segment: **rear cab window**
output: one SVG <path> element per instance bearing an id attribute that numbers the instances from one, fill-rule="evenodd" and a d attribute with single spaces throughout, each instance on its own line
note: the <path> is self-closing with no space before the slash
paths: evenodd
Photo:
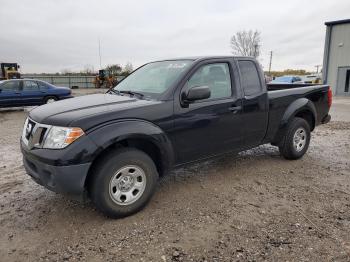
<path id="1" fill-rule="evenodd" d="M 241 77 L 241 83 L 244 93 L 244 95 L 249 96 L 260 94 L 263 91 L 261 83 L 259 76 L 259 73 L 255 64 L 253 61 L 245 60 L 240 60 L 238 61 Z"/>

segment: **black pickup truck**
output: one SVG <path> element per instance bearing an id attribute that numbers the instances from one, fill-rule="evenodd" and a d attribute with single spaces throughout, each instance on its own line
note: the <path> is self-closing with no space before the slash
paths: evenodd
<path id="1" fill-rule="evenodd" d="M 35 181 L 53 191 L 81 197 L 89 197 L 99 210 L 111 217 L 123 217 L 136 212 L 143 208 L 150 199 L 156 188 L 158 178 L 166 173 L 173 167 L 231 152 L 237 152 L 268 143 L 279 147 L 281 155 L 287 159 L 297 159 L 303 156 L 309 147 L 310 133 L 318 124 L 327 123 L 330 119 L 329 111 L 332 100 L 332 93 L 330 87 L 326 85 L 303 86 L 299 85 L 266 85 L 263 72 L 255 59 L 246 57 L 201 57 L 159 61 L 146 64 L 138 69 L 105 94 L 88 95 L 41 106 L 32 110 L 25 122 L 21 142 L 24 165 L 27 172 Z"/>

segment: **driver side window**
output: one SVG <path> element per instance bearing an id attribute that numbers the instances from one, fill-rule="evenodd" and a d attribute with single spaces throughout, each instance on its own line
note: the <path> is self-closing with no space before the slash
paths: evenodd
<path id="1" fill-rule="evenodd" d="M 210 88 L 211 94 L 209 99 L 214 99 L 230 97 L 232 95 L 231 82 L 229 67 L 227 63 L 214 63 L 212 64 L 205 65 L 199 68 L 190 78 L 187 83 L 187 88 L 198 86 L 207 86 Z"/>

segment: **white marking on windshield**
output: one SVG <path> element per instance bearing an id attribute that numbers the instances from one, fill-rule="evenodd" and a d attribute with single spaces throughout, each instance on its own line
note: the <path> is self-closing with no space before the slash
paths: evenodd
<path id="1" fill-rule="evenodd" d="M 170 64 L 166 67 L 169 68 L 183 68 L 188 64 L 184 63 L 172 63 L 174 64 Z"/>

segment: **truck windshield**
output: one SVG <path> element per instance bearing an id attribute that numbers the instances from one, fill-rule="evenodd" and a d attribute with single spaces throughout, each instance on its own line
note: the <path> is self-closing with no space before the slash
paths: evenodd
<path id="1" fill-rule="evenodd" d="M 156 98 L 167 90 L 178 78 L 193 62 L 192 60 L 175 60 L 171 61 L 165 61 L 155 62 L 147 64 L 135 71 L 117 85 L 114 89 L 116 91 L 127 91 L 139 93 L 152 98 Z"/>

